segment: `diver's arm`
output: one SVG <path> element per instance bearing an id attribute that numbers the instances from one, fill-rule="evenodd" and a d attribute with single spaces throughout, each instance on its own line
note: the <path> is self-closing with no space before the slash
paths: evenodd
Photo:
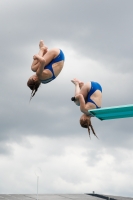
<path id="1" fill-rule="evenodd" d="M 75 99 L 78 99 L 80 103 L 80 108 L 81 112 L 85 113 L 83 114 L 88 114 L 88 110 L 86 109 L 86 105 L 85 100 L 82 94 L 79 94 L 75 96 Z"/>
<path id="2" fill-rule="evenodd" d="M 45 59 L 37 54 L 38 55 L 35 55 L 34 54 L 33 59 L 37 59 L 39 61 L 39 65 L 37 70 L 36 73 L 36 74 L 40 80 L 45 80 L 49 78 L 51 78 L 51 74 L 50 70 L 46 69 L 45 70 L 46 63 Z"/>
<path id="3" fill-rule="evenodd" d="M 36 75 L 40 78 L 41 78 L 44 68 L 44 63 L 42 62 L 40 62 L 40 66 L 39 64 L 38 68 L 36 72 Z"/>

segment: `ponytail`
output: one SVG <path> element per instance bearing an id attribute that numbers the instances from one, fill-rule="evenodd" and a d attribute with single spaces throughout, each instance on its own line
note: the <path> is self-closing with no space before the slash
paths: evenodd
<path id="1" fill-rule="evenodd" d="M 36 93 L 41 83 L 38 79 L 38 81 L 32 80 L 34 79 L 29 79 L 27 83 L 27 86 L 32 90 L 30 100 L 30 102 L 32 98 Z"/>
<path id="2" fill-rule="evenodd" d="M 80 119 L 80 124 L 83 128 L 87 128 L 88 130 L 89 136 L 90 138 L 90 127 L 91 129 L 93 134 L 98 138 L 91 123 L 91 117 L 86 115 L 82 115 Z"/>

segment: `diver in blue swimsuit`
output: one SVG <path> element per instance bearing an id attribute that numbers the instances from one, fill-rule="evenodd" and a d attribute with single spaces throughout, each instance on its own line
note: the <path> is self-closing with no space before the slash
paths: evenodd
<path id="1" fill-rule="evenodd" d="M 41 83 L 45 84 L 49 82 L 50 82 L 56 78 L 55 74 L 54 73 L 52 65 L 55 63 L 57 63 L 61 61 L 64 61 L 65 59 L 64 55 L 61 49 L 60 50 L 60 51 L 57 57 L 55 58 L 48 64 L 44 67 L 45 71 L 47 69 L 51 71 L 52 75 L 52 77 L 50 78 L 41 80 Z"/>
<path id="2" fill-rule="evenodd" d="M 61 49 L 55 48 L 48 50 L 48 47 L 45 46 L 43 40 L 41 40 L 39 44 L 39 49 L 40 47 L 39 53 L 33 56 L 33 62 L 31 66 L 31 70 L 36 73 L 30 77 L 27 83 L 27 86 L 32 90 L 31 97 L 32 98 L 35 94 L 39 87 L 41 83 L 46 84 L 52 81 L 58 76 L 62 69 L 64 65 L 65 57 L 63 52 Z"/>
<path id="3" fill-rule="evenodd" d="M 96 135 L 91 123 L 91 116 L 89 114 L 88 110 L 95 109 L 99 109 L 101 107 L 102 99 L 102 88 L 100 84 L 96 82 L 91 81 L 86 83 L 86 84 L 75 78 L 71 81 L 74 83 L 75 87 L 75 97 L 72 97 L 71 100 L 75 102 L 76 105 L 80 106 L 80 111 L 84 113 L 81 117 L 80 120 L 80 125 L 84 128 L 88 128 L 88 131 L 90 135 L 90 131 L 89 127 L 91 127 L 93 133 L 96 137 Z"/>

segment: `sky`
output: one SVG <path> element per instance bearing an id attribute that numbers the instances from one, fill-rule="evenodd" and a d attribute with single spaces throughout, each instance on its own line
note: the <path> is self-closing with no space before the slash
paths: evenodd
<path id="1" fill-rule="evenodd" d="M 131 104 L 133 103 L 133 95 L 132 91 L 133 79 L 132 80 L 133 70 L 133 4 L 132 0 L 40 0 L 36 1 L 32 0 L 0 0 L 0 71 L 1 86 L 0 91 L 0 179 L 0 194 L 32 194 L 37 192 L 37 176 L 39 177 L 38 192 L 44 194 L 79 194 L 97 192 L 95 193 L 103 194 L 133 197 L 133 129 L 132 118 L 102 121 L 95 118 L 92 119 L 92 123 L 99 140 L 92 133 L 90 140 L 87 129 L 80 128 L 79 119 L 82 114 L 79 108 L 71 101 L 71 97 L 74 96 L 74 85 L 70 82 L 75 77 L 85 82 L 92 81 L 96 81 L 100 83 L 103 89 L 102 107 L 106 107 Z M 56 47 L 62 49 L 65 55 L 65 63 L 62 71 L 58 77 L 53 81 L 40 87 L 33 99 L 29 102 L 31 92 L 27 86 L 27 80 L 33 73 L 30 68 L 34 54 L 39 53 L 39 40 L 43 40 L 49 49 Z M 39 175 L 34 172 L 38 171 Z"/>

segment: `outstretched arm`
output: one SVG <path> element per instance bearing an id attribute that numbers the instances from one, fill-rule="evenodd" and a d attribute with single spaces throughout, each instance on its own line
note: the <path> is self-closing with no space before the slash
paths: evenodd
<path id="1" fill-rule="evenodd" d="M 80 108 L 81 112 L 85 113 L 83 114 L 88 114 L 88 108 L 87 110 L 85 100 L 82 94 L 79 94 L 75 96 L 75 99 L 79 100 L 80 104 Z"/>

